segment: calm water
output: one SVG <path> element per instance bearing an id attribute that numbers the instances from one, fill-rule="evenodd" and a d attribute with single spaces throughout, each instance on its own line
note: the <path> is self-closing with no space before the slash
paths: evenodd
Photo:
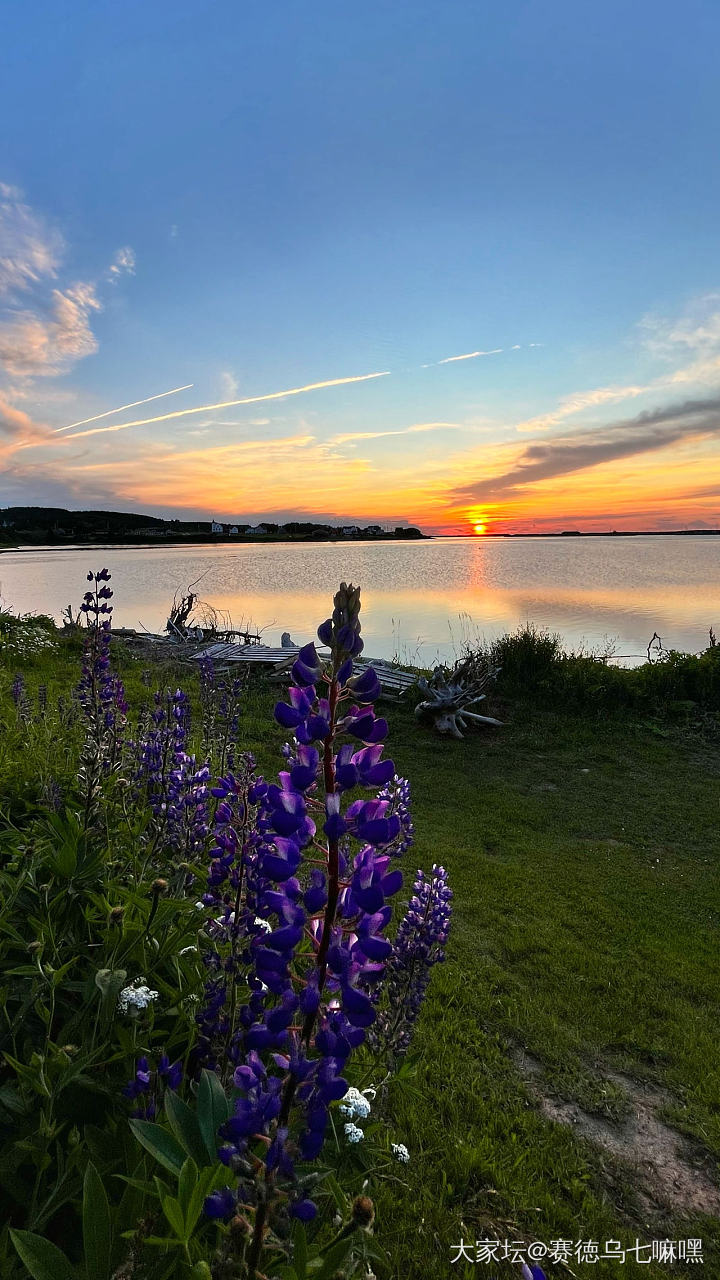
<path id="1" fill-rule="evenodd" d="M 64 605 L 80 603 L 88 569 L 107 566 L 112 572 L 116 624 L 158 631 L 163 629 L 173 594 L 199 579 L 196 589 L 202 598 L 231 616 L 234 623 L 260 628 L 267 643 L 278 643 L 283 630 L 302 643 L 313 636 L 314 626 L 328 614 L 331 595 L 341 578 L 360 584 L 363 592 L 363 631 L 368 655 L 431 663 L 435 657 L 453 658 L 465 639 L 478 635 L 492 638 L 528 620 L 560 633 L 568 647 L 604 647 L 611 641 L 619 654 L 642 655 L 654 631 L 668 647 L 696 651 L 706 646 L 710 626 L 720 635 L 720 537 L 556 539 L 447 539 L 414 543 L 277 544 L 131 548 L 121 547 L 37 550 L 0 554 L 0 597 L 15 611 L 49 612 L 59 619 Z"/>

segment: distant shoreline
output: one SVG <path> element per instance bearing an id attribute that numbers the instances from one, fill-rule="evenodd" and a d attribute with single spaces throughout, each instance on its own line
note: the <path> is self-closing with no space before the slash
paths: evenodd
<path id="1" fill-rule="evenodd" d="M 93 539 L 81 541 L 56 541 L 52 543 L 29 543 L 0 545 L 0 553 L 26 553 L 36 551 L 48 551 L 121 548 L 147 549 L 161 547 L 249 545 L 339 545 L 346 546 L 385 543 L 407 543 L 462 538 L 468 541 L 479 542 L 498 539 L 563 539 L 594 538 L 720 536 L 720 529 L 682 529 L 684 530 L 574 531 L 523 533 L 497 533 L 480 535 L 448 534 L 423 534 L 421 538 L 399 538 L 392 534 L 375 536 L 369 539 L 353 538 L 282 537 L 275 535 L 253 537 L 188 535 L 174 538 L 168 537 L 133 539 Z"/>

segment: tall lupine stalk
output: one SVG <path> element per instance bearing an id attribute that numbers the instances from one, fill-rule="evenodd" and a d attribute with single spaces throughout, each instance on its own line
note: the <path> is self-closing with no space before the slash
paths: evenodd
<path id="1" fill-rule="evenodd" d="M 119 763 L 126 720 L 127 708 L 122 680 L 112 672 L 110 658 L 112 606 L 109 602 L 113 594 L 109 586 L 110 574 L 106 568 L 96 573 L 89 572 L 86 579 L 93 585 L 85 594 L 80 610 L 85 617 L 87 626 L 81 678 L 77 690 L 78 699 L 85 715 L 86 735 L 81 760 L 80 776 L 85 789 L 85 828 L 89 825 L 103 776 L 111 772 Z"/>
<path id="2" fill-rule="evenodd" d="M 353 789 L 387 787 L 395 777 L 393 761 L 381 759 L 388 725 L 369 706 L 380 690 L 372 669 L 353 677 L 353 658 L 361 652 L 359 591 L 342 583 L 332 616 L 318 629 L 319 640 L 330 648 L 330 667 L 325 671 L 312 643 L 301 650 L 293 669 L 289 700 L 275 706 L 276 720 L 295 735 L 277 785 L 258 779 L 238 791 L 234 779 L 224 779 L 218 812 L 227 829 L 216 851 L 217 877 L 236 890 L 235 906 L 225 899 L 223 927 L 235 928 L 247 957 L 249 998 L 237 1012 L 242 1035 L 234 1041 L 238 1061 L 233 1080 L 239 1092 L 233 1114 L 221 1133 L 226 1142 L 220 1156 L 239 1177 L 238 1194 L 255 1216 L 245 1258 L 248 1280 L 255 1279 L 273 1216 L 289 1200 L 291 1214 L 304 1220 L 315 1216 L 315 1204 L 302 1193 L 295 1160 L 313 1161 L 322 1151 L 331 1103 L 346 1095 L 348 1084 L 342 1073 L 352 1049 L 361 1045 L 376 1013 L 369 991 L 380 979 L 392 945 L 382 936 L 392 914 L 387 900 L 402 887 L 402 872 L 391 868 L 391 852 L 404 827 L 391 798 L 357 799 L 344 808 L 343 795 Z M 229 1216 L 236 1201 L 235 1192 L 222 1198 L 211 1197 L 205 1208 L 213 1216 Z M 221 987 L 215 1026 L 228 1027 L 227 987 Z M 251 829 L 236 830 L 248 803 L 255 808 Z"/>
<path id="3" fill-rule="evenodd" d="M 186 746 L 190 727 L 190 704 L 187 696 L 181 689 L 155 693 L 153 708 L 141 726 L 138 738 L 133 745 L 135 766 L 132 782 L 134 798 L 147 800 L 152 816 L 146 832 L 146 840 L 150 842 L 151 851 L 163 844 L 173 808 L 177 800 L 177 779 L 173 777 Z"/>
<path id="4" fill-rule="evenodd" d="M 395 936 L 392 953 L 387 963 L 377 1017 L 368 1037 L 370 1047 L 376 1052 L 386 1055 L 390 1064 L 407 1051 L 427 988 L 432 967 L 445 959 L 444 948 L 448 937 L 451 915 L 452 892 L 448 886 L 447 871 L 441 866 L 433 865 L 431 878 L 426 878 L 422 870 L 418 870 L 413 888 L 413 895 Z"/>
<path id="5" fill-rule="evenodd" d="M 214 771 L 220 775 L 233 770 L 234 766 L 241 708 L 240 701 L 243 683 L 240 679 L 218 674 L 211 656 L 206 654 L 199 661 L 203 739 L 202 747 L 205 757 L 213 761 Z"/>

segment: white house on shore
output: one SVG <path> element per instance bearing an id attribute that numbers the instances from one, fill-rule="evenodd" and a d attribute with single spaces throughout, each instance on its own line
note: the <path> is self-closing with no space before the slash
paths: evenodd
<path id="1" fill-rule="evenodd" d="M 245 529 L 245 536 L 267 536 L 268 532 L 267 528 L 261 524 L 257 526 L 250 526 Z"/>
<path id="2" fill-rule="evenodd" d="M 360 532 L 358 526 L 354 525 L 348 526 L 342 528 L 341 532 L 344 537 L 357 537 Z"/>
<path id="3" fill-rule="evenodd" d="M 211 532 L 214 534 L 220 534 L 224 533 L 224 525 L 216 520 L 213 520 L 211 526 Z"/>
<path id="4" fill-rule="evenodd" d="M 239 532 L 238 525 L 231 525 L 228 530 L 229 536 L 237 536 Z"/>

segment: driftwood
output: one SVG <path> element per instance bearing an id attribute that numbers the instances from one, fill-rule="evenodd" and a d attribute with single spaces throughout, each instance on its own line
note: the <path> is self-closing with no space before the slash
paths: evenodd
<path id="1" fill-rule="evenodd" d="M 198 598 L 196 594 L 190 591 L 186 596 L 174 597 L 171 611 L 166 624 L 166 631 L 172 635 L 185 639 L 189 629 L 189 620 Z"/>
<path id="2" fill-rule="evenodd" d="M 176 644 L 204 643 L 210 640 L 227 643 L 233 642 L 245 645 L 260 644 L 261 638 L 260 634 L 246 628 L 233 626 L 229 615 L 219 613 L 212 605 L 199 599 L 197 594 L 188 588 L 187 594 L 179 595 L 175 594 L 165 630 L 171 641 Z"/>
<path id="3" fill-rule="evenodd" d="M 485 687 L 498 675 L 499 668 L 479 668 L 475 660 L 471 659 L 457 664 L 452 669 L 437 667 L 429 681 L 423 676 L 418 682 L 418 686 L 425 696 L 415 709 L 415 716 L 420 722 L 433 725 L 438 732 L 461 739 L 465 736 L 462 731 L 475 722 L 500 727 L 503 722 L 493 717 L 480 714 L 469 709 L 486 699 Z"/>

